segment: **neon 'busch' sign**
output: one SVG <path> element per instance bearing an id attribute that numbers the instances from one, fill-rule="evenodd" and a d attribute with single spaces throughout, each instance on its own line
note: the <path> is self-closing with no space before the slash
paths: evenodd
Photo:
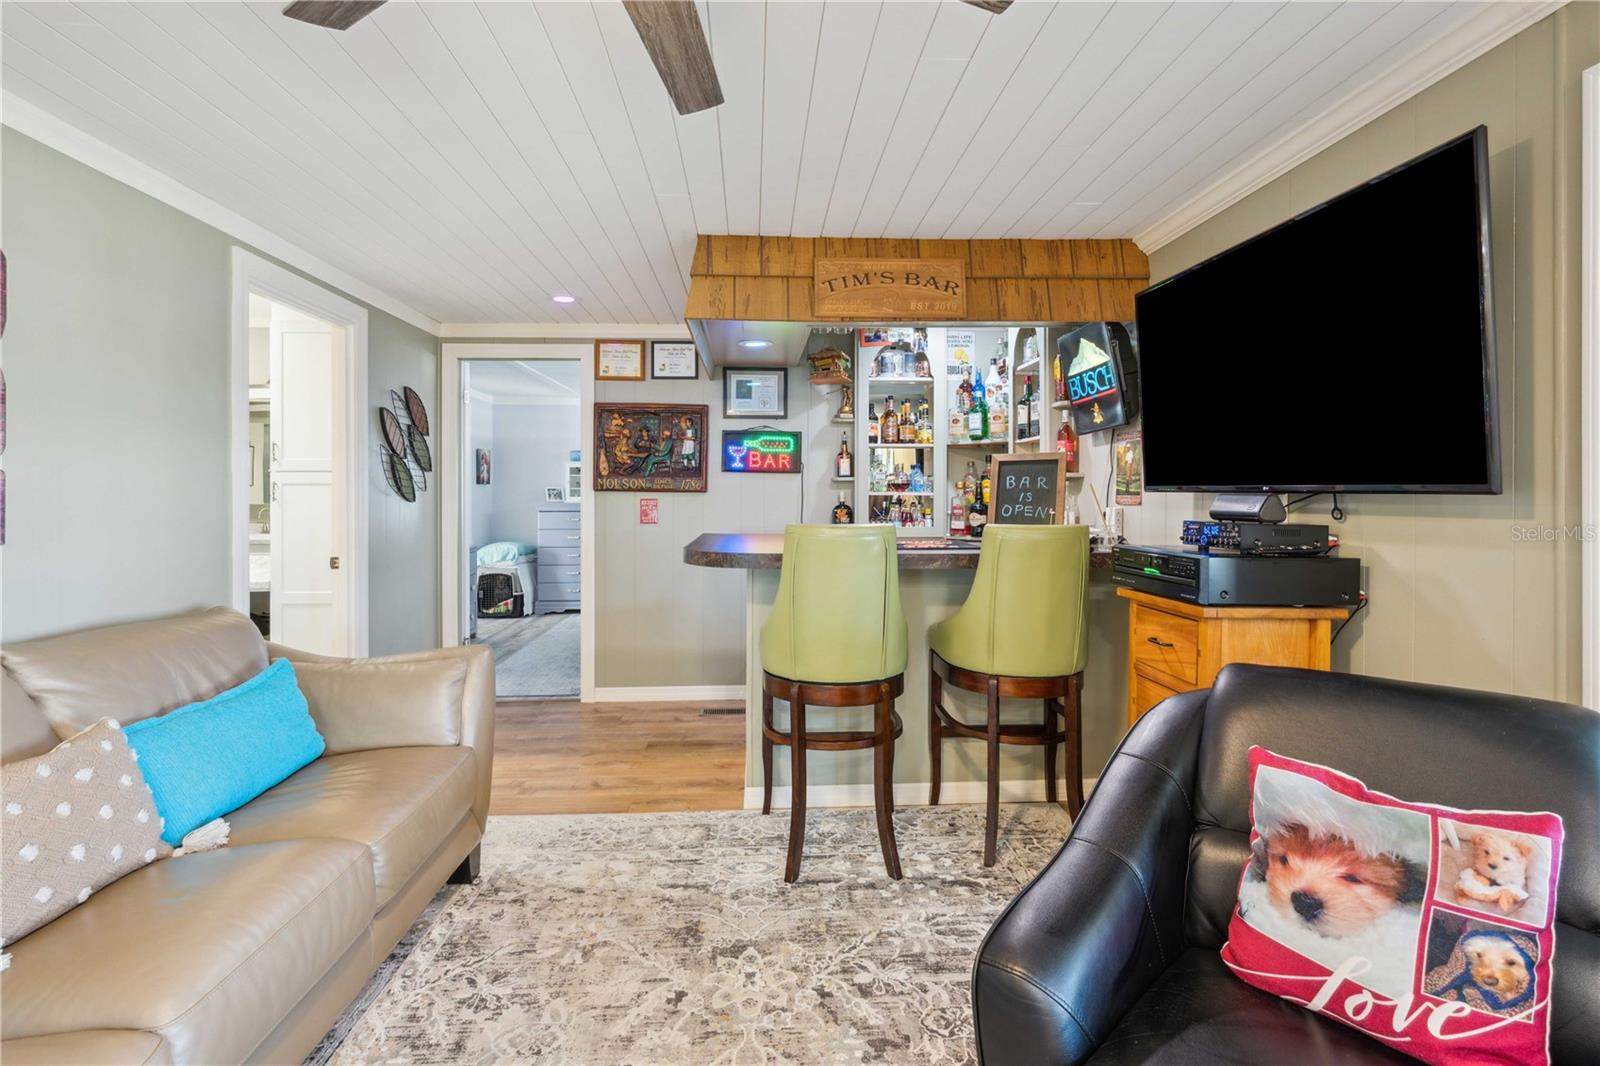
<path id="1" fill-rule="evenodd" d="M 797 473 L 801 471 L 799 433 L 773 430 L 747 431 L 724 430 L 722 442 L 722 471 L 733 473 Z"/>

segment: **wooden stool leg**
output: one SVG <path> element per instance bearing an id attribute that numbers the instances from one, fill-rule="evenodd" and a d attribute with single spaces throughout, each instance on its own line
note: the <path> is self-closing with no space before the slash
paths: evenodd
<path id="1" fill-rule="evenodd" d="M 1075 675 L 1069 680 L 1066 707 L 1066 771 L 1069 815 L 1075 820 L 1081 811 L 1084 803 L 1081 733 L 1081 675 Z"/>
<path id="2" fill-rule="evenodd" d="M 805 832 L 806 776 L 805 709 L 801 699 L 800 686 L 796 685 L 791 688 L 790 700 L 791 712 L 790 746 L 792 767 L 791 776 L 791 824 L 784 882 L 793 884 L 798 878 Z"/>
<path id="3" fill-rule="evenodd" d="M 893 808 L 892 778 L 893 752 L 892 700 L 887 683 L 880 686 L 875 714 L 874 781 L 877 822 L 880 844 L 888 876 L 897 880 L 902 877 L 892 820 Z"/>
<path id="4" fill-rule="evenodd" d="M 770 814 L 773 783 L 773 742 L 763 731 L 762 742 L 763 805 L 762 810 L 763 815 Z M 773 728 L 773 697 L 764 687 L 762 698 L 762 724 L 767 729 Z"/>
<path id="5" fill-rule="evenodd" d="M 930 657 L 929 680 L 929 716 L 930 794 L 929 805 L 937 805 L 939 801 L 941 778 L 943 737 L 941 720 L 938 713 L 942 700 L 942 680 L 936 668 L 932 666 Z"/>
<path id="6" fill-rule="evenodd" d="M 1058 701 L 1053 697 L 1044 699 L 1043 746 L 1044 750 L 1046 802 L 1057 803 L 1057 774 L 1056 770 L 1058 734 L 1056 724 L 1056 716 L 1058 712 Z"/>
<path id="7" fill-rule="evenodd" d="M 984 854 L 985 867 L 993 866 L 996 860 L 996 845 L 998 814 L 999 770 L 999 710 L 998 677 L 992 675 L 988 678 L 987 705 L 987 795 Z"/>

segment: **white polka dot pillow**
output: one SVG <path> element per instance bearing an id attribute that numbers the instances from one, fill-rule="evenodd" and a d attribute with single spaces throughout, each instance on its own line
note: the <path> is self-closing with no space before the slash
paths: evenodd
<path id="1" fill-rule="evenodd" d="M 173 851 L 161 838 L 162 822 L 132 750 L 115 720 L 106 719 L 65 741 L 46 754 L 0 767 L 0 944 L 9 944 L 87 900 L 92 892 Z"/>

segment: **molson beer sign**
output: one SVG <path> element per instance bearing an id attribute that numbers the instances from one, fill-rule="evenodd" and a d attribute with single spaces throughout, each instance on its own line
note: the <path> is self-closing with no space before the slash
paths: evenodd
<path id="1" fill-rule="evenodd" d="M 1110 429 L 1126 424 L 1137 415 L 1138 365 L 1134 342 L 1130 330 L 1121 322 L 1100 322 L 1086 324 L 1063 335 L 1058 342 L 1055 371 L 1058 398 L 1069 400 L 1073 429 L 1079 435 Z"/>
<path id="2" fill-rule="evenodd" d="M 959 259 L 922 259 L 819 258 L 814 261 L 813 313 L 816 318 L 853 320 L 960 319 L 966 316 L 966 263 Z"/>
<path id="3" fill-rule="evenodd" d="M 722 471 L 730 473 L 749 473 L 768 474 L 799 473 L 801 469 L 800 454 L 801 435 L 797 432 L 766 430 L 734 431 L 724 430 L 722 441 Z"/>

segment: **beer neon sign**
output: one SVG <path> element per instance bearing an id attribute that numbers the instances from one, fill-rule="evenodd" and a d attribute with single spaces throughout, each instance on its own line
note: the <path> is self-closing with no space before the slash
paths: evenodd
<path id="1" fill-rule="evenodd" d="M 801 469 L 800 449 L 801 433 L 795 432 L 764 430 L 736 431 L 724 430 L 722 441 L 722 471 L 732 473 L 753 473 L 770 474 L 799 473 Z"/>

